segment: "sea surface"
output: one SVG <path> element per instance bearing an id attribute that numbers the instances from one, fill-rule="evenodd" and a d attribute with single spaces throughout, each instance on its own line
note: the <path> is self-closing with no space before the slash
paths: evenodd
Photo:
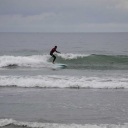
<path id="1" fill-rule="evenodd" d="M 121 33 L 0 33 L 0 127 L 7 128 L 20 128 L 24 127 L 37 128 L 128 128 L 128 32 Z M 57 58 L 55 63 L 62 63 L 68 66 L 64 68 L 52 64 L 53 58 L 49 55 L 50 51 L 54 46 L 58 46 L 56 50 L 62 53 L 55 53 Z"/>

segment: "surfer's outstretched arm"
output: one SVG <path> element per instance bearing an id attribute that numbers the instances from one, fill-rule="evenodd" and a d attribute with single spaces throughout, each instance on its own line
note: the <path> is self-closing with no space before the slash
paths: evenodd
<path id="1" fill-rule="evenodd" d="M 57 53 L 61 53 L 62 52 L 56 51 Z"/>

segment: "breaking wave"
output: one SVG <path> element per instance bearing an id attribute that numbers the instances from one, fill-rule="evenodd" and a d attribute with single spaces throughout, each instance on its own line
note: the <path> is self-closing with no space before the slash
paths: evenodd
<path id="1" fill-rule="evenodd" d="M 124 77 L 119 78 L 113 77 L 112 78 L 108 76 L 109 77 L 102 77 L 104 78 L 99 77 L 95 77 L 77 76 L 67 76 L 51 75 L 47 75 L 41 76 L 43 75 L 39 75 L 37 76 L 0 76 L 0 87 L 15 87 L 32 88 L 38 88 L 36 87 L 43 88 L 75 88 L 80 89 L 78 88 L 95 89 L 127 89 L 128 87 L 128 79 Z"/>
<path id="2" fill-rule="evenodd" d="M 101 70 L 128 70 L 128 56 L 122 55 L 106 55 L 86 54 L 78 54 L 69 53 L 65 54 L 58 54 L 56 55 L 57 57 L 56 63 L 63 63 L 67 64 L 69 69 L 84 69 Z M 0 56 L 0 68 L 18 68 L 16 67 L 24 68 L 22 67 L 29 68 L 40 68 L 51 67 L 52 58 L 50 55 L 46 54 L 42 55 L 38 55 L 26 56 Z"/>
<path id="3" fill-rule="evenodd" d="M 127 122 L 126 124 L 119 125 L 121 124 L 118 125 L 114 124 L 98 124 L 100 125 L 94 124 L 84 124 L 86 125 L 78 124 L 63 124 L 53 123 L 49 123 L 33 122 L 24 122 L 11 119 L 0 119 L 0 127 L 10 126 L 14 126 L 22 128 L 22 127 L 24 128 L 28 127 L 33 128 L 124 128 L 128 127 L 128 126 Z"/>

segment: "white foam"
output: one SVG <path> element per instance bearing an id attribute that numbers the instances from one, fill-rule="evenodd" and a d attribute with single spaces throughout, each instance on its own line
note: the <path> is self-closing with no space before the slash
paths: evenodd
<path id="1" fill-rule="evenodd" d="M 29 67 L 36 68 L 47 67 L 51 67 L 51 62 L 50 64 L 49 60 L 51 57 L 50 55 L 46 54 L 42 55 L 38 55 L 26 56 L 5 56 L 7 55 L 3 56 L 0 56 L 0 68 L 5 67 L 7 67 L 11 65 L 16 65 L 20 67 Z M 82 57 L 80 58 L 85 57 L 90 55 L 80 54 L 67 53 L 65 54 L 56 54 L 59 56 L 63 58 L 64 59 L 77 59 L 78 57 Z"/>
<path id="2" fill-rule="evenodd" d="M 34 55 L 32 56 L 0 56 L 0 67 L 5 67 L 11 65 L 16 65 L 22 67 L 45 67 L 47 64 L 50 57 L 49 55 Z"/>
<path id="3" fill-rule="evenodd" d="M 62 58 L 70 60 L 71 59 L 77 59 L 79 57 L 83 58 L 84 57 L 90 56 L 90 54 L 75 54 L 71 53 L 67 53 L 65 54 L 58 54 L 58 56 L 62 57 Z"/>
<path id="4" fill-rule="evenodd" d="M 0 127 L 3 127 L 8 125 L 12 125 L 24 127 L 39 128 L 127 128 L 128 126 L 127 122 L 126 124 L 119 125 L 121 124 L 118 125 L 112 124 L 98 124 L 100 125 L 94 124 L 87 124 L 83 125 L 79 124 L 63 124 L 51 123 L 47 123 L 31 122 L 26 122 L 18 121 L 11 119 L 0 119 Z"/>
<path id="5" fill-rule="evenodd" d="M 54 88 L 84 88 L 105 89 L 109 89 L 126 88 L 127 90 L 128 86 L 128 82 L 127 78 L 119 78 L 103 77 L 104 78 L 96 77 L 91 77 L 81 76 L 83 77 L 75 76 L 67 76 L 49 75 L 42 75 L 44 76 L 39 75 L 37 76 L 0 76 L 0 86 L 8 87 L 9 86 L 26 87 L 31 88 L 31 87 Z"/>

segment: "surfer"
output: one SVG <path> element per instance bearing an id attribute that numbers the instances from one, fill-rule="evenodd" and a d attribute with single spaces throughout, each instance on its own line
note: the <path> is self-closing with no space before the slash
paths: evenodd
<path id="1" fill-rule="evenodd" d="M 50 52 L 50 55 L 54 58 L 52 63 L 54 64 L 54 61 L 56 60 L 56 56 L 53 54 L 54 52 L 61 53 L 56 50 L 57 48 L 57 46 L 56 46 L 53 48 L 52 49 Z"/>

